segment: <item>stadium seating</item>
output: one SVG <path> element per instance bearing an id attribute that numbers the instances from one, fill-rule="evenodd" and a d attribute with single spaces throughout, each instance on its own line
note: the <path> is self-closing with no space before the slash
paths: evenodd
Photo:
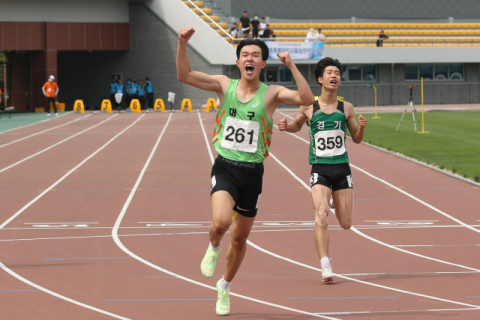
<path id="1" fill-rule="evenodd" d="M 370 47 L 375 45 L 380 30 L 384 30 L 389 39 L 383 41 L 383 47 L 405 47 L 418 46 L 422 47 L 433 46 L 480 46 L 480 23 L 270 23 L 270 28 L 275 31 L 277 41 L 303 41 L 310 28 L 316 29 L 321 28 L 323 33 L 326 37 L 325 47 L 337 47 L 341 46 L 350 47 Z M 227 41 L 234 42 L 224 31 L 220 30 L 218 26 L 227 31 L 231 26 L 224 22 L 212 23 L 220 20 L 218 16 L 210 15 L 212 11 L 208 8 L 202 8 L 203 1 L 193 1 L 203 12 L 196 8 L 191 9 L 198 14 Z M 193 7 L 189 1 L 183 1 L 186 5 Z"/>

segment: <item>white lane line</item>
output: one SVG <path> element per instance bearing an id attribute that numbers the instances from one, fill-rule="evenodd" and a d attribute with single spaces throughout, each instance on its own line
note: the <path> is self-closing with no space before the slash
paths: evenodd
<path id="1" fill-rule="evenodd" d="M 377 284 L 335 274 L 338 276 L 338 277 L 355 282 L 356 282 L 385 289 L 403 293 L 422 297 L 444 302 L 447 302 L 460 305 L 476 308 L 480 308 L 480 306 L 472 305 L 459 302 L 451 300 L 448 300 L 432 296 L 425 295 L 418 293 L 403 290 L 391 287 L 384 286 Z M 321 269 L 310 266 L 285 257 L 279 255 L 269 251 L 255 244 L 251 240 L 247 240 L 247 243 L 255 248 L 260 251 L 283 260 L 302 266 L 309 269 L 321 272 Z M 307 190 L 311 191 L 310 186 L 308 185 L 291 171 L 290 169 L 279 160 L 271 152 L 269 155 L 282 166 L 285 170 L 291 174 L 293 178 L 300 182 Z M 407 253 L 413 254 L 411 252 L 390 246 L 388 246 L 397 250 L 401 250 Z M 461 266 L 467 269 L 478 271 L 480 270 L 474 269 L 469 267 Z M 208 148 L 210 153 L 210 146 L 206 138 Z M 433 259 L 433 258 L 422 256 L 428 259 Z M 456 265 L 450 263 L 446 262 L 447 264 Z M 363 235 L 362 232 L 358 234 Z"/>
<path id="2" fill-rule="evenodd" d="M 30 135 L 13 141 L 2 145 L 0 145 L 0 148 L 19 142 L 38 135 L 55 129 L 65 126 L 72 123 L 80 120 L 87 117 L 91 116 L 91 114 L 90 114 L 83 117 L 79 118 L 76 119 L 61 125 L 53 127 L 37 133 L 33 134 Z"/>
<path id="3" fill-rule="evenodd" d="M 480 309 L 480 306 L 473 305 L 452 300 L 445 299 L 432 296 L 395 288 L 381 285 L 371 282 L 369 282 L 353 278 L 343 275 L 335 274 L 337 277 L 371 286 L 406 294 L 421 297 L 438 301 L 450 303 Z M 249 240 L 247 240 L 248 244 L 260 251 L 272 256 L 303 267 L 316 271 L 321 272 L 321 269 L 301 263 L 297 261 L 287 258 L 269 251 L 265 249 L 260 247 Z"/>
<path id="4" fill-rule="evenodd" d="M 72 112 L 68 112 L 62 115 L 54 117 L 56 118 L 51 118 L 47 119 L 37 122 L 27 125 L 11 129 L 0 132 L 0 134 L 1 134 L 12 131 L 20 129 L 31 126 L 41 123 L 51 120 L 57 119 L 66 115 Z"/>
<path id="5" fill-rule="evenodd" d="M 31 201 L 0 225 L 0 229 L 4 228 L 9 223 L 37 201 L 50 190 L 67 178 L 72 173 L 101 151 L 104 149 L 126 131 L 136 124 L 144 115 L 144 114 L 112 138 L 89 156 L 68 172 L 43 192 Z M 54 292 L 36 284 L 21 276 L 10 269 L 1 262 L 0 263 L 0 267 L 5 271 L 17 279 L 46 293 L 61 299 L 91 310 L 113 317 L 119 319 L 129 320 L 129 319 L 89 305 L 80 302 Z"/>
<path id="6" fill-rule="evenodd" d="M 77 133 L 46 148 L 38 152 L 19 161 L 15 163 L 0 170 L 0 174 L 1 173 L 28 160 L 51 149 L 83 133 L 101 125 L 106 122 L 117 116 L 119 114 L 116 114 L 99 123 L 82 131 Z"/>
<path id="7" fill-rule="evenodd" d="M 27 225 L 42 224 L 47 224 L 51 225 L 56 224 L 97 224 L 100 222 L 38 222 L 34 223 L 23 223 Z"/>
<path id="8" fill-rule="evenodd" d="M 361 232 L 352 225 L 351 230 L 363 237 L 367 239 L 387 247 L 402 252 L 419 257 L 430 260 L 445 264 L 454 266 L 474 271 L 480 271 L 480 269 L 470 268 L 472 267 L 465 266 L 434 258 L 405 250 L 391 245 L 383 242 L 367 235 Z M 311 187 L 302 180 L 284 164 L 276 157 L 271 153 L 269 155 L 293 177 L 298 181 L 309 191 L 311 191 Z"/>
<path id="9" fill-rule="evenodd" d="M 125 253 L 139 261 L 155 269 L 185 281 L 216 291 L 216 287 L 210 286 L 175 273 L 160 267 L 144 259 L 132 252 L 123 245 L 118 235 L 118 230 L 127 210 L 146 171 L 165 131 L 170 121 L 172 114 L 171 113 L 166 124 L 161 133 L 148 159 L 145 164 L 120 213 L 112 230 L 112 237 L 119 248 L 125 252 Z M 230 295 L 245 299 L 251 301 L 270 306 L 298 313 L 333 320 L 337 318 L 330 318 L 332 317 L 323 316 L 279 305 L 256 299 L 231 292 Z M 201 121 L 199 113 L 198 116 L 202 126 L 202 130 L 205 132 L 203 128 L 203 124 Z"/>
<path id="10" fill-rule="evenodd" d="M 414 200 L 450 219 L 467 228 L 480 234 L 480 230 L 475 228 L 468 224 L 467 224 L 460 220 L 444 212 L 437 208 L 418 198 L 405 191 L 382 179 L 350 163 L 350 166 L 358 170 L 368 176 L 376 180 L 381 182 Z M 311 143 L 310 142 L 294 134 L 287 132 L 287 133 L 308 144 Z"/>
<path id="11" fill-rule="evenodd" d="M 444 312 L 463 311 L 467 311 L 480 310 L 477 308 L 455 308 L 453 309 L 430 309 L 408 310 L 387 310 L 381 311 L 383 310 L 377 311 L 363 311 L 341 312 L 327 312 L 319 313 L 317 314 L 328 315 L 341 315 L 364 314 L 380 314 L 384 313 L 393 314 L 409 313 L 428 312 Z"/>

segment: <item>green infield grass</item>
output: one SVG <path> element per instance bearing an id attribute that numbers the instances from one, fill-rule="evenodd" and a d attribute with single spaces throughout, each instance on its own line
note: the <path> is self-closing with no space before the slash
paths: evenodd
<path id="1" fill-rule="evenodd" d="M 379 114 L 380 119 L 373 119 L 374 114 L 366 114 L 367 124 L 365 131 L 364 141 L 372 144 L 439 167 L 473 180 L 480 183 L 480 112 L 431 112 L 425 113 L 425 131 L 429 132 L 424 134 L 415 132 L 411 112 L 407 112 L 397 132 L 395 130 L 402 115 L 401 113 L 387 113 Z M 421 113 L 417 111 L 417 131 L 422 131 L 421 118 Z M 360 107 L 357 111 L 357 115 L 361 113 Z"/>

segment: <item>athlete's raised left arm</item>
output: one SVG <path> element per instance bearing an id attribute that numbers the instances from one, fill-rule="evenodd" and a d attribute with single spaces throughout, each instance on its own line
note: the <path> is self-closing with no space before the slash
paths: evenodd
<path id="1" fill-rule="evenodd" d="M 364 134 L 364 130 L 367 120 L 361 114 L 358 119 L 358 124 L 357 122 L 353 105 L 348 102 L 344 102 L 345 115 L 347 119 L 347 126 L 350 133 L 353 141 L 358 144 L 363 140 Z"/>
<path id="2" fill-rule="evenodd" d="M 273 86 L 275 90 L 274 92 L 275 96 L 274 100 L 278 103 L 282 103 L 287 105 L 291 105 L 295 106 L 300 105 L 308 106 L 313 104 L 315 100 L 312 92 L 309 85 L 292 60 L 290 56 L 289 52 L 278 53 L 277 55 L 281 60 L 290 70 L 294 78 L 298 88 L 298 91 L 291 90 L 286 88 L 282 86 Z"/>

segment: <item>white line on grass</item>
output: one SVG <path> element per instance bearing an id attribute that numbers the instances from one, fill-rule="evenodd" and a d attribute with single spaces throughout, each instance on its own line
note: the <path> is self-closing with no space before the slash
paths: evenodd
<path id="1" fill-rule="evenodd" d="M 101 147 L 98 149 L 72 169 L 63 176 L 48 188 L 18 211 L 3 223 L 0 225 L 0 229 L 4 228 L 4 227 L 37 201 L 57 185 L 67 178 L 67 177 L 93 157 L 108 146 L 109 144 L 115 140 L 122 134 L 138 122 L 144 115 L 141 115 L 140 117 L 112 138 Z M 44 292 L 66 301 L 70 302 L 77 305 L 118 319 L 123 319 L 127 320 L 129 319 L 106 311 L 105 311 L 69 298 L 65 296 L 61 295 L 43 287 L 36 284 L 24 278 L 10 269 L 1 262 L 0 263 L 0 267 L 5 271 L 14 277 L 19 280 Z"/>
<path id="2" fill-rule="evenodd" d="M 172 272 L 156 265 L 144 259 L 127 249 L 119 239 L 118 230 L 121 223 L 141 181 L 151 160 L 170 121 L 172 114 L 170 114 L 169 118 L 158 139 L 136 182 L 129 195 L 118 217 L 112 230 L 112 237 L 120 249 L 130 256 L 143 263 L 155 269 L 185 281 L 216 291 L 216 288 Z M 231 292 L 230 295 L 245 299 L 251 301 L 270 306 L 294 312 L 298 313 L 326 319 L 337 319 L 303 311 L 267 302 Z M 201 119 L 198 113 L 199 120 L 205 135 L 205 133 Z"/>
<path id="3" fill-rule="evenodd" d="M 119 114 L 116 114 L 99 123 L 84 130 L 75 134 L 48 147 L 38 152 L 19 161 L 4 168 L 0 170 L 0 174 L 1 173 L 28 160 L 51 149 L 75 137 L 83 133 L 101 125 L 106 122 L 117 116 Z"/>
<path id="4" fill-rule="evenodd" d="M 65 123 L 61 125 L 50 128 L 36 133 L 30 135 L 13 141 L 2 145 L 0 145 L 0 148 L 19 142 L 38 135 L 55 129 L 65 126 L 72 123 L 80 120 L 87 117 L 91 116 L 91 114 L 90 114 L 80 118 L 78 118 L 69 122 Z"/>

